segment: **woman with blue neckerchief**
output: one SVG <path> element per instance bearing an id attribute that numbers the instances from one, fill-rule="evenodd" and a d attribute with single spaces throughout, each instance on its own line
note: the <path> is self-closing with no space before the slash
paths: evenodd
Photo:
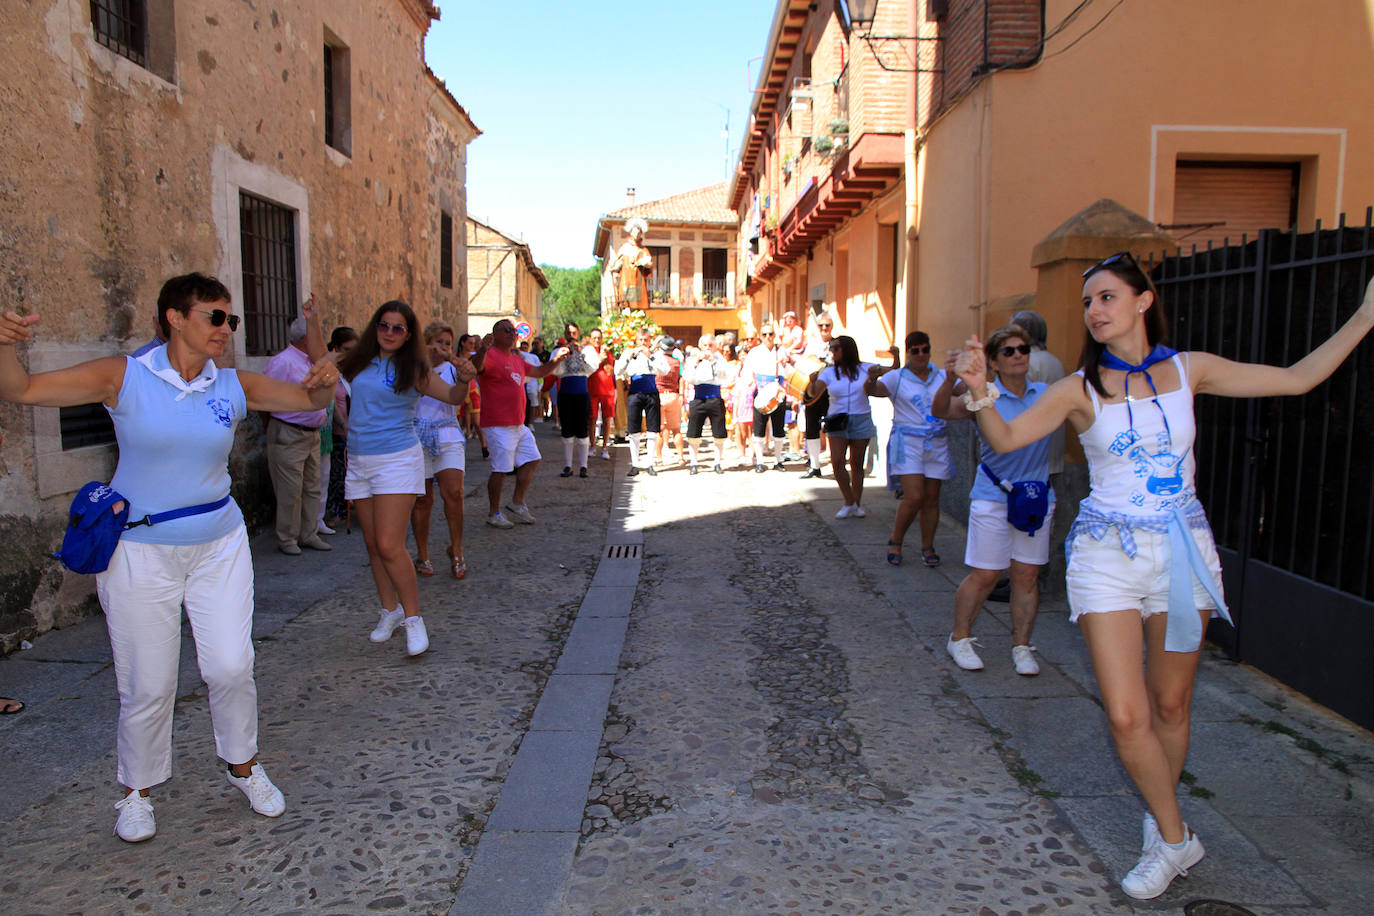
<path id="1" fill-rule="evenodd" d="M 946 422 L 932 413 L 935 396 L 942 388 L 952 384 L 953 374 L 930 365 L 931 343 L 927 333 L 918 330 L 910 332 L 905 339 L 907 363 L 865 383 L 865 391 L 872 397 L 889 397 L 893 405 L 893 422 L 887 448 L 887 471 L 890 486 L 901 496 L 887 548 L 887 562 L 895 567 L 901 564 L 904 537 L 912 524 L 919 518 L 922 560 L 927 567 L 939 566 L 941 560 L 934 547 L 934 536 L 938 526 L 941 483 L 955 476 L 949 445 Z"/>
<path id="2" fill-rule="evenodd" d="M 983 353 L 976 338 L 969 340 L 957 364 L 984 438 L 1001 453 L 1046 436 L 1067 420 L 1075 426 L 1089 463 L 1091 488 L 1066 542 L 1071 619 L 1079 623 L 1088 646 L 1117 753 L 1147 805 L 1141 859 L 1122 881 L 1123 891 L 1139 900 L 1156 897 L 1204 856 L 1203 844 L 1182 820 L 1175 792 L 1188 750 L 1190 705 L 1204 627 L 1210 616 L 1228 617 L 1221 592 L 1220 568 L 1209 524 L 1194 491 L 1194 395 L 1257 397 L 1304 394 L 1329 377 L 1374 326 L 1374 281 L 1356 313 L 1322 345 L 1290 367 L 1238 363 L 1205 352 L 1176 353 L 1163 345 L 1166 326 L 1159 295 L 1132 255 L 1123 251 L 1084 271 L 1082 294 L 1086 332 L 1080 371 L 1054 384 L 1035 405 L 1010 423 L 985 407 L 991 403 Z"/>
<path id="3" fill-rule="evenodd" d="M 425 459 L 414 421 L 417 403 L 422 395 L 457 406 L 465 400 L 468 384 L 476 374 L 470 362 L 461 358 L 456 364 L 458 382 L 452 385 L 429 369 L 415 314 L 409 305 L 396 299 L 381 305 L 374 313 L 354 349 L 340 360 L 339 370 L 351 384 L 350 453 L 344 492 L 358 516 L 381 605 L 379 621 L 368 637 L 374 642 L 387 642 L 399 625 L 405 628 L 408 655 L 419 655 L 429 648 L 427 629 L 419 610 L 416 571 L 404 542 L 416 499 L 425 493 Z"/>
<path id="4" fill-rule="evenodd" d="M 103 402 L 113 420 L 120 456 L 110 488 L 128 501 L 131 520 L 185 508 L 181 517 L 125 530 L 96 585 L 109 632 L 120 706 L 117 734 L 117 777 L 127 794 L 115 806 L 119 812 L 114 833 L 127 842 L 146 841 L 157 833 L 149 789 L 171 778 L 171 746 L 183 606 L 193 631 L 199 668 L 206 685 L 217 754 L 227 765 L 227 781 L 246 795 L 254 812 L 273 818 L 284 813 L 285 800 L 257 759 L 258 716 L 251 633 L 254 596 L 252 563 L 242 513 L 232 498 L 227 464 L 237 425 L 252 411 L 322 410 L 331 399 L 339 376 L 332 361 L 317 361 L 298 385 L 243 370 L 219 369 L 212 360 L 222 357 L 241 318 L 231 312 L 229 291 L 215 278 L 195 273 L 168 279 L 158 295 L 156 321 L 164 343 L 137 356 L 105 357 L 60 370 L 28 375 L 15 356 L 15 343 L 30 340 L 39 315 L 0 314 L 0 399 L 48 408 Z M 312 296 L 304 307 L 311 350 L 324 353 Z"/>
<path id="5" fill-rule="evenodd" d="M 463 548 L 465 453 L 467 441 L 459 424 L 454 405 L 426 395 L 418 400 L 415 411 L 415 428 L 422 447 L 425 471 L 424 492 L 417 500 L 411 514 L 411 526 L 416 544 L 415 568 L 419 575 L 434 576 L 434 569 L 429 556 L 429 530 L 436 482 L 442 500 L 450 541 L 446 553 L 452 578 L 465 579 L 467 571 Z M 451 386 L 459 383 L 452 351 L 454 329 L 443 321 L 432 321 L 424 329 L 424 339 L 434 374 Z"/>

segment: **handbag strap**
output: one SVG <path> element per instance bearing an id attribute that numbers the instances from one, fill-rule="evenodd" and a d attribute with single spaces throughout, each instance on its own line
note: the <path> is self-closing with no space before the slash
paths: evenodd
<path id="1" fill-rule="evenodd" d="M 125 530 L 144 525 L 150 526 L 182 518 L 215 511 L 228 504 L 231 499 L 231 494 L 227 494 L 219 500 L 213 502 L 191 506 L 159 513 L 147 515 L 141 520 L 127 523 L 123 526 Z"/>
<path id="2" fill-rule="evenodd" d="M 1005 482 L 997 476 L 985 462 L 980 462 L 980 467 L 988 476 L 994 484 L 1008 493 L 1013 493 L 1013 486 Z"/>

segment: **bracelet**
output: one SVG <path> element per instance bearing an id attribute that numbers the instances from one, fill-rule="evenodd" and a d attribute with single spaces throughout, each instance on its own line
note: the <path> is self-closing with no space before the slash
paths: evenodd
<path id="1" fill-rule="evenodd" d="M 967 392 L 962 395 L 963 401 L 966 408 L 969 412 L 975 413 L 985 408 L 992 406 L 1000 395 L 1000 392 L 995 385 L 989 384 L 987 387 L 985 396 L 976 400 L 972 399 L 972 392 Z"/>

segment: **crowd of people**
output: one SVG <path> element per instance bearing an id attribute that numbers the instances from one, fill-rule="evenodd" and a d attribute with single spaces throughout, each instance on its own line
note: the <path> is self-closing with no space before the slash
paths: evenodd
<path id="1" fill-rule="evenodd" d="M 970 571 L 956 590 L 947 652 L 961 669 L 982 669 L 972 626 L 1001 575 L 1008 573 L 1014 671 L 1031 677 L 1040 671 L 1031 646 L 1067 423 L 1076 429 L 1089 464 L 1090 487 L 1066 540 L 1068 604 L 1086 640 L 1118 756 L 1146 802 L 1140 860 L 1121 882 L 1127 895 L 1152 899 L 1203 857 L 1202 843 L 1183 821 L 1174 795 L 1189 745 L 1189 711 L 1204 626 L 1210 617 L 1227 618 L 1216 546 L 1194 490 L 1194 394 L 1259 397 L 1304 393 L 1328 377 L 1374 325 L 1374 281 L 1355 315 L 1308 356 L 1288 368 L 1240 364 L 1206 353 L 1176 353 L 1165 346 L 1163 306 L 1149 278 L 1128 252 L 1098 262 L 1082 275 L 1085 341 L 1079 370 L 1069 376 L 1045 348 L 1045 322 L 1034 312 L 1018 313 L 1006 327 L 947 350 L 943 368 L 934 365 L 930 336 L 913 330 L 888 365 L 862 361 L 857 343 L 822 313 L 808 335 L 792 313 L 743 337 L 707 334 L 688 344 L 644 329 L 618 354 L 606 347 L 603 332 L 568 324 L 551 352 L 519 340 L 514 322 L 501 318 L 486 336 L 459 335 L 442 320 L 423 325 L 409 304 L 394 299 L 378 306 L 360 332 L 341 326 L 325 342 L 313 296 L 288 329 L 288 345 L 258 373 L 216 367 L 239 323 L 224 285 L 199 273 L 171 278 L 158 295 L 155 339 L 135 353 L 30 376 L 14 353 L 40 319 L 11 311 L 0 315 L 0 400 L 51 407 L 103 402 L 113 419 L 120 456 L 111 486 L 136 519 L 188 505 L 181 518 L 126 529 L 96 582 L 111 641 L 119 695 L 117 836 L 133 843 L 156 834 L 150 790 L 169 778 L 181 611 L 190 620 L 225 776 L 264 817 L 280 816 L 286 802 L 259 762 L 252 642 L 253 571 L 242 513 L 229 494 L 228 458 L 237 426 L 251 410 L 261 412 L 276 510 L 272 529 L 282 554 L 327 550 L 337 524 L 359 524 L 380 604 L 370 639 L 382 644 L 403 628 L 407 654 L 418 657 L 430 647 L 416 577 L 436 574 L 428 543 L 436 489 L 448 524 L 445 571 L 457 580 L 467 575 L 463 536 L 467 440 L 476 434 L 488 464 L 486 525 L 500 530 L 536 523 L 527 499 L 541 455 L 531 426 L 544 415 L 558 425 L 565 477 L 587 478 L 597 438 L 606 459 L 621 415 L 632 477 L 670 467 L 780 471 L 800 464 L 803 480 L 820 477 L 825 446 L 842 502 L 836 518 L 861 520 L 870 446 L 886 432 L 887 486 L 899 501 L 885 561 L 900 566 L 907 532 L 917 524 L 923 565 L 934 567 L 941 484 L 956 475 L 948 424 L 962 420 L 976 424 L 980 449 L 971 487 L 964 562 Z M 881 432 L 873 420 L 872 398 L 892 401 L 892 427 Z"/>

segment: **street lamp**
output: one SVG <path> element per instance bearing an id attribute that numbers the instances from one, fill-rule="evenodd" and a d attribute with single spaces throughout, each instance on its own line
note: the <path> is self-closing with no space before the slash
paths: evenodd
<path id="1" fill-rule="evenodd" d="M 877 0 L 844 0 L 850 23 L 856 29 L 870 32 L 875 19 Z"/>

